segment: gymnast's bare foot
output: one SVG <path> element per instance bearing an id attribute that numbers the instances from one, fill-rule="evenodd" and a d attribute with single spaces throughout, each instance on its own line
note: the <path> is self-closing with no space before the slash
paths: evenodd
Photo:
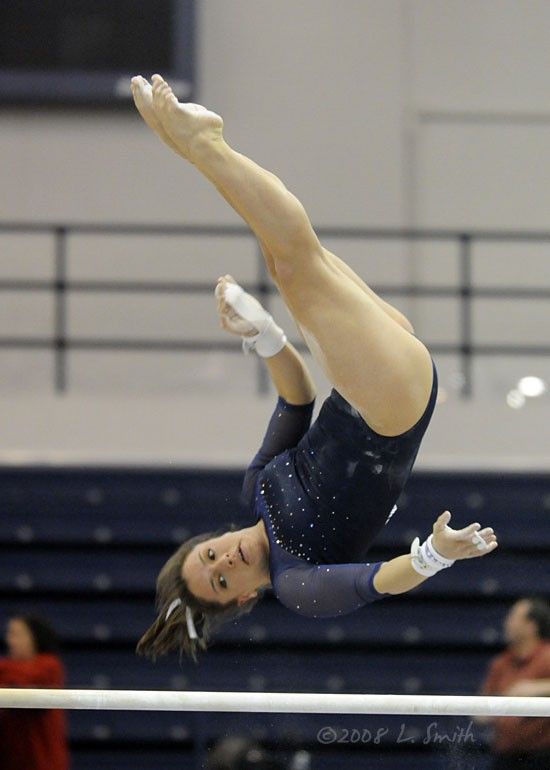
<path id="1" fill-rule="evenodd" d="M 144 121 L 160 138 L 166 144 L 177 153 L 180 154 L 179 150 L 166 131 L 155 113 L 153 105 L 153 95 L 151 86 L 146 79 L 141 76 L 132 77 L 131 84 L 131 89 L 135 105 Z"/>
<path id="2" fill-rule="evenodd" d="M 223 144 L 223 121 L 220 116 L 200 105 L 195 104 L 179 103 L 171 88 L 161 76 L 156 74 L 152 78 L 152 94 L 154 111 L 164 130 L 178 149 L 178 153 L 192 162 L 206 149 L 214 144 Z"/>

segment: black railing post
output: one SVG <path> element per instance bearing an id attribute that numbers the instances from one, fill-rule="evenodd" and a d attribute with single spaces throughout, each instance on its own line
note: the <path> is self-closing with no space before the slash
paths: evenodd
<path id="1" fill-rule="evenodd" d="M 258 299 L 269 313 L 270 307 L 270 298 L 271 296 L 269 282 L 268 273 L 260 246 L 258 244 L 257 251 L 257 255 L 258 259 L 257 270 L 258 281 L 257 285 Z M 269 376 L 267 368 L 262 360 L 258 356 L 257 367 L 257 382 L 258 394 L 265 395 L 269 393 Z"/>
<path id="2" fill-rule="evenodd" d="M 466 398 L 472 397 L 473 383 L 473 362 L 472 358 L 473 352 L 472 327 L 472 235 L 464 233 L 460 235 L 460 295 L 461 299 L 460 316 L 461 337 L 460 341 L 461 363 L 463 380 L 461 390 L 461 397 Z"/>
<path id="3" fill-rule="evenodd" d="M 66 245 L 67 231 L 65 227 L 56 227 L 54 232 L 55 240 L 55 272 L 54 295 L 54 353 L 55 387 L 56 393 L 61 394 L 66 391 L 67 383 L 66 360 L 67 339 L 66 326 Z"/>

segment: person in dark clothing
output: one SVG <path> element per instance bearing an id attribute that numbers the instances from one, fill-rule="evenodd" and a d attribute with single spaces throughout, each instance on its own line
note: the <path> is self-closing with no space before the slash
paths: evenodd
<path id="1" fill-rule="evenodd" d="M 68 770 L 69 760 L 67 744 L 65 713 L 57 709 L 1 709 L 0 714 L 0 766 L 6 770 Z M 58 653 L 59 649 L 57 637 L 49 623 L 37 616 L 13 616 L 8 623 L 5 638 L 8 655 L 0 659 L 0 687 L 63 688 L 65 680 L 64 668 Z"/>
<path id="2" fill-rule="evenodd" d="M 279 601 L 297 613 L 315 617 L 339 616 L 385 596 L 406 592 L 456 560 L 490 554 L 498 544 L 493 530 L 477 522 L 457 531 L 448 526 L 451 516 L 447 510 L 435 521 L 433 533 L 422 546 L 415 539 L 410 553 L 385 562 L 365 563 L 365 552 L 394 511 L 416 457 L 437 399 L 437 371 L 431 355 L 403 314 L 380 298 L 348 265 L 321 245 L 301 203 L 285 188 L 281 181 L 229 146 L 224 139 L 222 118 L 199 105 L 180 104 L 163 78 L 156 74 L 151 85 L 142 77 L 132 78 L 135 104 L 147 125 L 174 151 L 196 167 L 246 221 L 256 235 L 268 269 L 306 344 L 334 387 L 314 424 L 310 427 L 315 390 L 305 362 L 264 308 L 229 276 L 220 277 L 216 290 L 221 323 L 227 331 L 242 336 L 245 351 L 253 350 L 264 359 L 279 396 L 263 445 L 247 470 L 242 495 L 253 523 L 239 530 L 199 535 L 185 543 L 163 567 L 157 582 L 158 618 L 138 643 L 138 652 L 154 657 L 175 648 L 195 658 L 217 624 L 250 610 L 264 588 L 271 587 Z"/>

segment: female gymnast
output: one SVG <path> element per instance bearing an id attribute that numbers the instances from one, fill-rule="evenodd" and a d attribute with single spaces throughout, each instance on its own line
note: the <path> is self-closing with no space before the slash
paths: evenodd
<path id="1" fill-rule="evenodd" d="M 215 288 L 221 325 L 229 332 L 243 336 L 243 347 L 263 357 L 279 396 L 261 447 L 244 476 L 243 497 L 253 523 L 241 529 L 204 533 L 185 542 L 162 568 L 157 581 L 157 619 L 137 644 L 137 652 L 153 658 L 175 649 L 195 659 L 219 624 L 251 610 L 265 588 L 271 588 L 280 602 L 298 614 L 320 618 L 346 614 L 380 598 L 409 591 L 456 560 L 483 556 L 498 547 L 494 529 L 475 523 L 457 531 L 449 527 L 450 512 L 440 514 L 428 539 L 421 546 L 417 537 L 408 553 L 385 562 L 367 563 L 364 554 L 396 509 L 397 501 L 408 478 L 433 411 L 437 394 L 437 373 L 431 355 L 402 314 L 375 294 L 344 262 L 321 245 L 303 207 L 278 178 L 232 148 L 224 141 L 222 117 L 196 104 L 180 104 L 163 78 L 154 74 L 151 84 L 141 76 L 131 79 L 135 104 L 146 124 L 176 153 L 194 165 L 217 189 L 256 234 L 270 274 L 315 359 L 334 387 L 311 428 L 315 389 L 303 359 L 263 307 L 229 276 L 220 278 Z"/>

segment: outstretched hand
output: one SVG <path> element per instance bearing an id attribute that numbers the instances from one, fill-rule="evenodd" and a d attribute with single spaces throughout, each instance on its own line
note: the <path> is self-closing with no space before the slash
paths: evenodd
<path id="1" fill-rule="evenodd" d="M 491 552 L 499 546 L 493 529 L 489 527 L 482 529 L 480 523 L 474 523 L 460 530 L 454 530 L 448 526 L 451 516 L 450 511 L 446 511 L 438 517 L 433 526 L 433 546 L 441 556 L 450 559 L 463 559 L 479 557 Z"/>

